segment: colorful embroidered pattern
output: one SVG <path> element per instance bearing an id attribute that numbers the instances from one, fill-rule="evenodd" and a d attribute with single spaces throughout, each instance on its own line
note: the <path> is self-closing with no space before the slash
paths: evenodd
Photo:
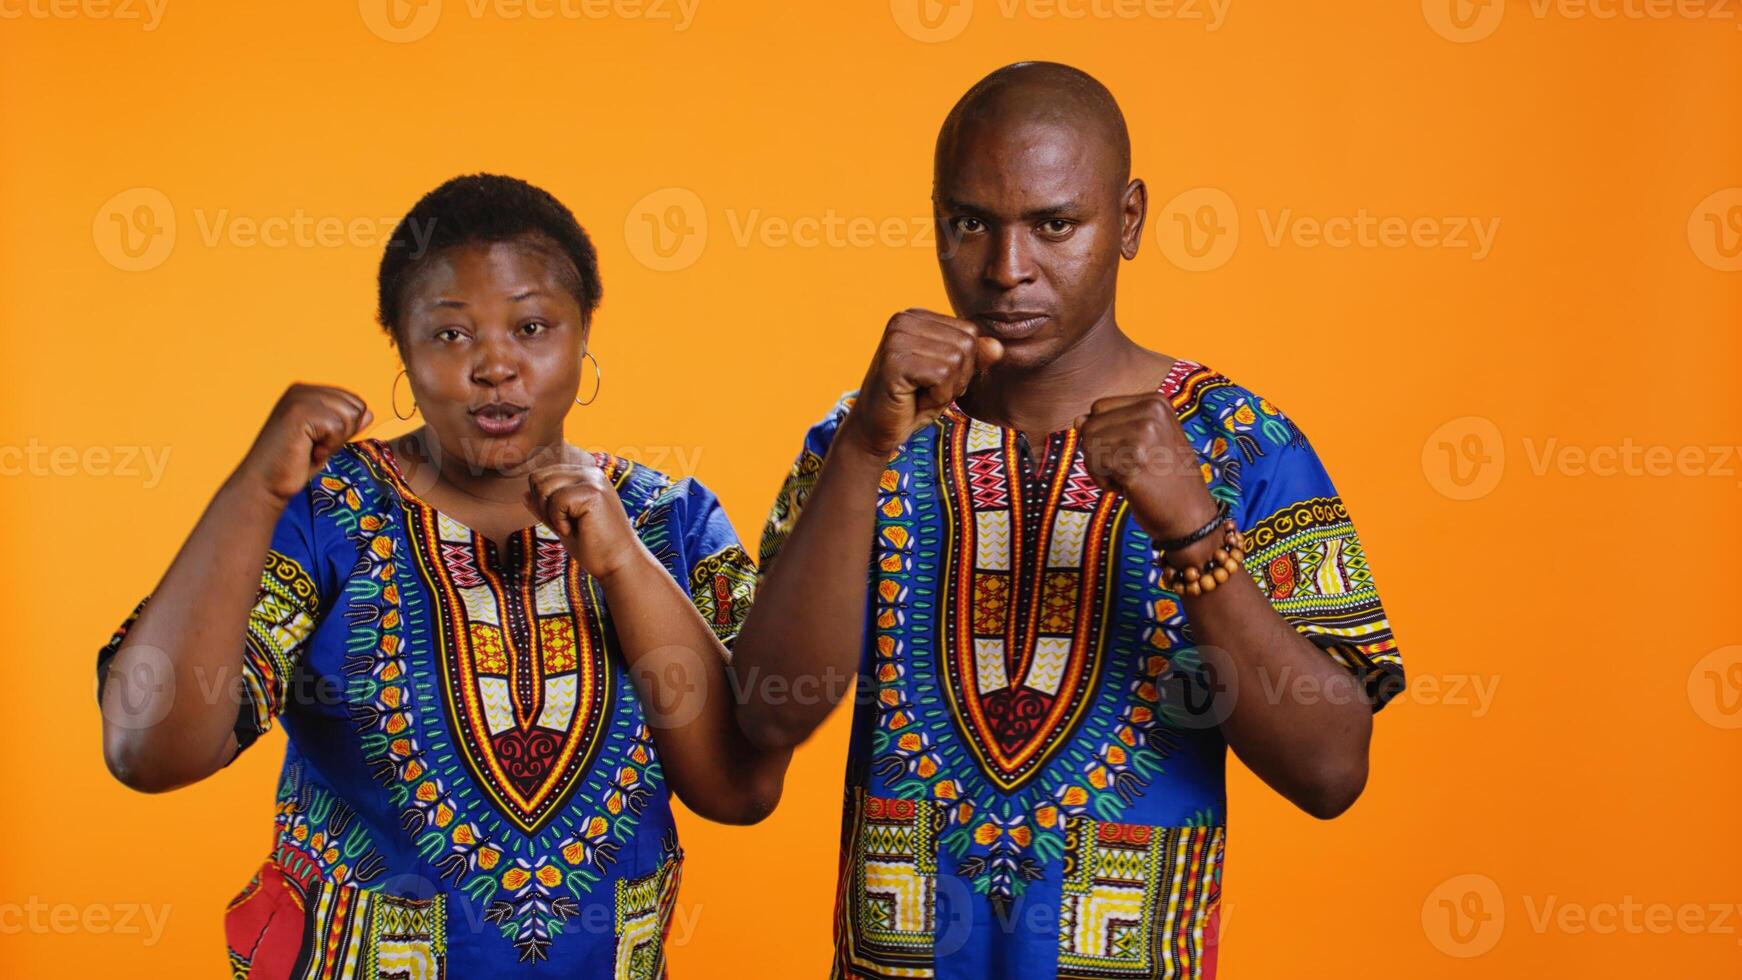
<path id="1" fill-rule="evenodd" d="M 675 831 L 657 752 L 616 642 L 602 593 L 546 527 L 523 528 L 500 548 L 422 501 L 406 483 L 387 444 L 365 440 L 334 454 L 304 493 L 293 498 L 276 528 L 243 653 L 245 701 L 236 727 L 241 745 L 280 718 L 289 737 L 272 856 L 231 907 L 225 928 L 237 974 L 334 978 L 597 974 L 619 951 L 613 931 L 578 927 L 577 915 L 621 900 L 631 962 L 662 968 L 664 930 L 677 888 Z M 723 640 L 734 636 L 755 585 L 749 562 L 713 496 L 693 480 L 673 482 L 630 461 L 598 455 L 638 533 L 682 587 L 703 587 L 697 602 Z M 641 888 L 619 889 L 654 877 L 653 930 L 646 930 Z M 133 621 L 131 617 L 99 656 L 100 680 Z M 467 927 L 450 934 L 447 922 L 461 914 Z"/>
<path id="2" fill-rule="evenodd" d="M 950 975 L 1194 977 L 1213 975 L 1213 946 L 1202 939 L 1220 892 L 1225 757 L 1208 680 L 1178 596 L 1161 588 L 1149 538 L 1118 495 L 1104 494 L 1087 476 L 1072 429 L 1031 446 L 1018 433 L 977 421 L 952 406 L 898 450 L 880 480 L 870 580 L 870 614 L 861 669 L 868 693 L 855 712 L 836 929 L 837 971 L 842 976 L 930 976 L 948 962 Z M 1401 685 L 1402 668 L 1361 547 L 1328 478 L 1300 430 L 1274 406 L 1202 366 L 1180 360 L 1162 385 L 1198 458 L 1207 488 L 1256 542 L 1248 564 L 1280 615 L 1365 679 L 1379 705 Z M 937 814 L 936 836 L 905 835 L 936 852 L 906 854 L 906 890 L 883 887 L 865 869 L 873 846 L 891 837 L 869 807 L 874 799 Z M 808 436 L 762 538 L 764 566 L 777 559 L 851 400 L 850 396 Z M 961 887 L 973 900 L 950 913 L 969 922 L 966 937 L 943 948 L 905 905 L 883 899 L 919 894 L 922 868 L 936 897 Z M 1055 955 L 1040 956 L 1011 926 L 1034 894 L 1061 907 Z"/>
<path id="3" fill-rule="evenodd" d="M 599 603 L 593 581 L 571 561 L 555 533 L 540 525 L 528 543 L 522 534 L 512 539 L 521 558 L 498 571 L 478 559 L 495 545 L 430 508 L 411 508 L 408 513 L 416 564 L 434 596 L 449 719 L 463 759 L 495 805 L 525 833 L 536 833 L 572 793 L 578 776 L 589 768 L 601 742 L 601 720 L 611 715 L 613 686 L 604 638 L 593 610 Z M 520 579 L 512 593 L 504 584 L 504 576 Z"/>
<path id="4" fill-rule="evenodd" d="M 1084 470 L 1073 433 L 1066 433 L 1057 453 L 1048 458 L 1052 472 L 1038 471 L 1019 453 L 1016 432 L 965 419 L 949 427 L 940 464 L 947 483 L 940 500 L 946 510 L 943 579 L 954 588 L 942 607 L 946 634 L 938 658 L 955 718 L 981 769 L 1006 793 L 1032 778 L 1066 741 L 1092 700 L 1085 696 L 1098 682 L 1103 639 L 1102 625 L 1108 547 L 1124 510 L 1121 498 L 1102 494 Z"/>
<path id="5" fill-rule="evenodd" d="M 853 904 L 837 911 L 846 931 L 838 952 L 837 974 L 859 977 L 929 977 L 937 912 L 936 858 L 938 834 L 943 822 L 941 811 L 928 802 L 870 797 L 855 789 L 845 868 L 848 879 L 840 893 L 840 902 Z"/>
<path id="6" fill-rule="evenodd" d="M 1059 978 L 1165 978 L 1199 976 L 1208 931 L 1212 944 L 1219 901 L 1219 871 L 1225 835 L 1223 827 L 1164 828 L 1077 819 L 1066 822 L 1060 930 Z"/>
<path id="7" fill-rule="evenodd" d="M 664 940 L 669 930 L 681 875 L 682 858 L 673 844 L 667 847 L 668 856 L 655 872 L 637 879 L 619 879 L 616 886 L 615 915 L 616 946 L 614 976 L 618 980 L 656 980 L 665 976 Z"/>

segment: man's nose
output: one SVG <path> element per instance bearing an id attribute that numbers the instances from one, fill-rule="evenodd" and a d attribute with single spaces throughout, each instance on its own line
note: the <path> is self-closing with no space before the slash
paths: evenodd
<path id="1" fill-rule="evenodd" d="M 1028 249 L 1027 237 L 1024 229 L 1007 226 L 996 234 L 984 274 L 988 281 L 1004 290 L 1012 289 L 1033 279 L 1032 258 Z"/>

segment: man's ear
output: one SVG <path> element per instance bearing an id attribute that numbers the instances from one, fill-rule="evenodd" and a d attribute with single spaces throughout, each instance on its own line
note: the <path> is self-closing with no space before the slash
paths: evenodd
<path id="1" fill-rule="evenodd" d="M 1122 199 L 1122 219 L 1121 252 L 1124 259 L 1131 260 L 1138 254 L 1147 213 L 1147 187 L 1141 179 L 1132 179 L 1125 190 Z"/>

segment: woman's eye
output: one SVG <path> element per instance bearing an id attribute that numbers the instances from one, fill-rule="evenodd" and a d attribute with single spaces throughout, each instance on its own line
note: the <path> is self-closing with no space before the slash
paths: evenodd
<path id="1" fill-rule="evenodd" d="M 546 324 L 540 321 L 530 321 L 522 325 L 521 329 L 523 334 L 529 336 L 535 335 L 543 332 L 549 328 Z"/>
<path id="2" fill-rule="evenodd" d="M 460 338 L 461 334 L 459 330 L 455 328 L 446 328 L 437 332 L 436 339 L 441 341 L 450 343 L 456 341 Z"/>

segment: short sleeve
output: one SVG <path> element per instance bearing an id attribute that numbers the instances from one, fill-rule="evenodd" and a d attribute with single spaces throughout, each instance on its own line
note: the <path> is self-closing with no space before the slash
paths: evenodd
<path id="1" fill-rule="evenodd" d="M 1273 439 L 1248 438 L 1243 445 L 1262 452 L 1244 466 L 1242 494 L 1235 518 L 1247 540 L 1246 568 L 1279 614 L 1292 626 L 1361 678 L 1376 711 L 1403 689 L 1405 669 L 1364 550 L 1351 519 L 1326 470 L 1303 433 L 1267 402 L 1255 398 L 1258 407 L 1244 406 L 1246 414 L 1254 415 L 1254 433 L 1271 432 Z"/>
<path id="2" fill-rule="evenodd" d="M 316 577 L 318 569 L 314 514 L 308 491 L 292 499 L 277 522 L 266 557 L 255 602 L 249 614 L 243 645 L 240 710 L 234 728 L 239 754 L 270 729 L 283 706 L 291 680 L 300 665 L 310 636 L 320 620 L 322 601 Z M 99 704 L 110 663 L 151 598 L 143 599 L 98 653 L 97 670 Z"/>
<path id="3" fill-rule="evenodd" d="M 689 477 L 661 490 L 634 522 L 643 542 L 679 584 L 685 586 L 691 601 L 722 644 L 731 649 L 753 602 L 757 572 L 718 499 L 707 487 Z"/>
<path id="4" fill-rule="evenodd" d="M 829 415 L 808 430 L 800 450 L 780 489 L 763 530 L 759 551 L 759 564 L 762 574 L 766 574 L 768 568 L 796 524 L 805 502 L 816 482 L 829 448 L 856 395 L 857 391 L 844 394 Z"/>

